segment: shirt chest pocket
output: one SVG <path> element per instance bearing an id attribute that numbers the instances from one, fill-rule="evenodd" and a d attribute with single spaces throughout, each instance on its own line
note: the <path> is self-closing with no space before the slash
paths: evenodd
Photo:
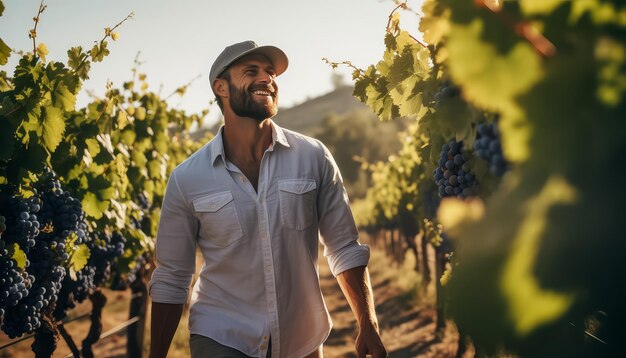
<path id="1" fill-rule="evenodd" d="M 288 228 L 299 230 L 305 230 L 312 224 L 315 213 L 315 206 L 316 190 L 317 186 L 315 181 L 311 179 L 287 179 L 278 181 L 279 194 L 281 218 L 282 225 Z"/>
<path id="2" fill-rule="evenodd" d="M 207 240 L 216 246 L 223 247 L 229 246 L 238 241 L 243 237 L 243 233 L 236 209 L 233 197 L 231 191 L 225 191 L 201 197 L 194 200 L 193 203 L 199 222 L 199 227 L 200 237 Z"/>

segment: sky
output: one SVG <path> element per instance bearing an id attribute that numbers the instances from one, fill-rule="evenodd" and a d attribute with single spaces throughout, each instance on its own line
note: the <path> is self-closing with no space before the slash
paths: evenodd
<path id="1" fill-rule="evenodd" d="M 208 83 L 208 72 L 213 61 L 227 45 L 250 39 L 261 45 L 273 45 L 282 49 L 290 59 L 289 69 L 278 78 L 280 107 L 290 107 L 333 90 L 331 78 L 333 71 L 344 76 L 347 83 L 351 82 L 351 71 L 345 67 L 335 70 L 321 60 L 323 56 L 337 62 L 348 60 L 361 69 L 380 60 L 384 50 L 384 38 L 388 17 L 396 5 L 392 0 L 319 0 L 313 1 L 291 0 L 176 0 L 109 0 L 105 1 L 69 0 L 45 0 L 47 8 L 41 17 L 37 32 L 37 41 L 45 43 L 50 52 L 46 59 L 66 62 L 68 48 L 79 45 L 88 49 L 104 36 L 104 27 L 112 27 L 133 11 L 135 15 L 116 30 L 121 35 L 116 42 L 109 40 L 110 54 L 103 62 L 92 64 L 89 80 L 85 82 L 77 104 L 79 108 L 90 102 L 88 92 L 98 96 L 104 95 L 106 82 L 111 81 L 115 87 L 121 87 L 122 83 L 131 79 L 131 68 L 139 52 L 140 72 L 146 74 L 150 89 L 166 97 L 180 86 L 192 81 L 184 97 L 172 96 L 167 101 L 172 106 L 193 113 L 210 108 L 207 124 L 212 124 L 222 116 L 216 105 L 209 107 L 209 100 L 214 98 Z M 0 19 L 0 36 L 13 50 L 32 51 L 33 44 L 28 35 L 41 0 L 2 0 L 5 6 L 4 15 Z M 410 12 L 402 12 L 401 25 L 419 39 L 418 16 Z M 12 74 L 19 56 L 12 54 L 7 65 L 0 68 Z M 419 11 L 421 0 L 408 1 L 411 8 Z"/>

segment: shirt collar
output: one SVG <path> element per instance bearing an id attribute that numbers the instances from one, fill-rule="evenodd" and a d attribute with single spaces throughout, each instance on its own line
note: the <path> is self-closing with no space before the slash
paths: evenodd
<path id="1" fill-rule="evenodd" d="M 215 137 L 211 143 L 211 161 L 212 165 L 215 165 L 215 162 L 219 156 L 225 163 L 225 152 L 223 142 L 223 133 L 224 125 L 222 125 L 219 130 Z M 274 150 L 276 143 L 280 144 L 286 147 L 290 147 L 285 135 L 283 129 L 270 119 L 271 123 L 272 131 L 272 143 L 270 146 L 270 150 Z"/>
<path id="2" fill-rule="evenodd" d="M 271 119 L 272 129 L 272 135 L 273 137 L 272 146 L 274 146 L 276 142 L 286 147 L 290 147 L 290 145 L 288 142 L 284 133 L 284 130 L 273 121 Z"/>

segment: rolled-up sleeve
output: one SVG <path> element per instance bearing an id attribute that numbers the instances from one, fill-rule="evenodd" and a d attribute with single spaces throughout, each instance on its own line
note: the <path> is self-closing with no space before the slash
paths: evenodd
<path id="1" fill-rule="evenodd" d="M 359 235 L 349 204 L 349 200 L 343 184 L 340 172 L 331 154 L 325 146 L 322 144 L 324 159 L 322 177 L 317 203 L 321 241 L 324 246 L 324 252 L 333 275 L 336 276 L 349 269 L 360 266 L 365 266 L 369 263 L 370 252 L 369 247 L 358 242 Z"/>
<path id="2" fill-rule="evenodd" d="M 152 275 L 148 288 L 150 296 L 154 302 L 176 304 L 182 304 L 186 302 L 188 296 L 189 288 L 195 269 L 195 257 L 197 226 L 197 220 L 181 192 L 176 180 L 175 171 L 171 174 L 166 188 L 156 240 L 156 260 L 157 266 Z"/>

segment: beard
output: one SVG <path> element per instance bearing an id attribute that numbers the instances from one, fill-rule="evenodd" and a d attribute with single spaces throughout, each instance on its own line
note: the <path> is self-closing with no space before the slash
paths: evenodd
<path id="1" fill-rule="evenodd" d="M 269 103 L 258 103 L 253 98 L 254 94 L 252 92 L 259 89 L 269 90 L 268 86 L 254 86 L 249 88 L 236 88 L 233 84 L 229 84 L 229 103 L 234 113 L 241 117 L 247 117 L 255 119 L 260 122 L 277 114 L 278 110 L 277 104 L 278 92 L 276 88 L 272 88 L 273 93 L 271 96 L 273 100 Z"/>

